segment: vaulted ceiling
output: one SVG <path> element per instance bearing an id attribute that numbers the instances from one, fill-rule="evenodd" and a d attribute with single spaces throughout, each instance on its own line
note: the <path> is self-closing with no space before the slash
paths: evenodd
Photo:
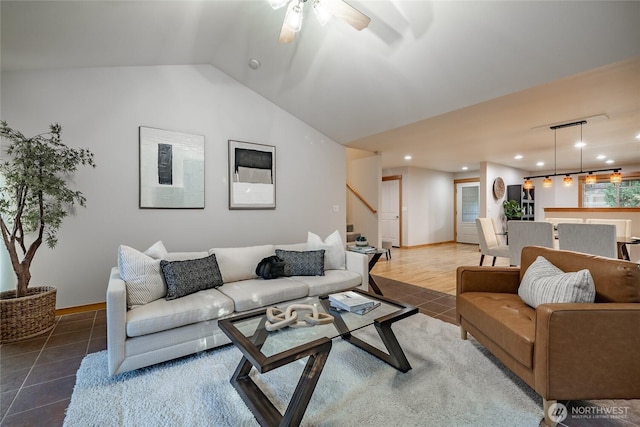
<path id="1" fill-rule="evenodd" d="M 371 17 L 371 24 L 360 33 L 336 18 L 323 27 L 318 24 L 307 0 L 302 30 L 291 44 L 277 43 L 285 10 L 273 10 L 267 1 L 5 1 L 0 2 L 1 26 L 1 63 L 3 72 L 38 69 L 189 64 L 211 64 L 343 145 L 382 153 L 383 167 L 410 165 L 455 173 L 465 166 L 474 171 L 482 161 L 490 161 L 531 171 L 578 168 L 579 152 L 573 145 L 579 137 L 579 126 L 557 131 L 557 160 L 554 166 L 554 135 L 550 125 L 586 119 L 582 132 L 587 145 L 581 150 L 585 168 L 611 167 L 595 157 L 602 154 L 617 166 L 640 164 L 640 8 L 640 1 L 347 1 Z M 253 58 L 261 65 L 255 70 L 248 65 Z"/>

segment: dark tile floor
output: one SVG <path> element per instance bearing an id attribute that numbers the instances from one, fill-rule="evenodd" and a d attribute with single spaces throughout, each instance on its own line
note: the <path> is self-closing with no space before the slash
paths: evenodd
<path id="1" fill-rule="evenodd" d="M 0 427 L 16 426 L 61 426 L 75 383 L 75 375 L 83 358 L 86 354 L 106 349 L 106 310 L 98 310 L 67 315 L 56 318 L 56 324 L 53 330 L 38 337 L 17 343 L 0 345 Z"/>
<path id="2" fill-rule="evenodd" d="M 83 358 L 86 354 L 106 349 L 106 311 L 100 310 L 62 316 L 57 319 L 57 323 L 52 332 L 36 338 L 17 343 L 0 345 L 0 400 L 1 404 L 0 427 L 26 426 L 33 427 L 43 426 L 50 427 L 61 426 L 75 383 L 75 374 Z M 377 283 L 386 296 L 417 306 L 421 312 L 448 322 L 455 323 L 455 297 L 449 295 L 384 278 L 376 278 Z"/>

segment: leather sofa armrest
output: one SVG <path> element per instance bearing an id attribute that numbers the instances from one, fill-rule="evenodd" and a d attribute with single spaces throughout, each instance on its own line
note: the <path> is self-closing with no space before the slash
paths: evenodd
<path id="1" fill-rule="evenodd" d="M 640 398 L 640 364 L 638 360 L 638 349 L 640 349 L 640 303 L 610 303 L 570 304 L 544 304 L 537 307 L 536 314 L 536 329 L 534 362 L 535 370 L 535 390 L 546 400 Z"/>
<path id="2" fill-rule="evenodd" d="M 362 278 L 361 284 L 357 287 L 367 290 L 368 288 L 368 281 L 369 277 L 368 266 L 368 256 L 364 254 L 356 252 L 350 251 L 345 251 L 345 268 L 350 271 L 360 274 Z"/>
<path id="3" fill-rule="evenodd" d="M 469 266 L 461 266 L 457 268 L 457 294 L 459 295 L 465 292 L 486 292 L 509 293 L 517 293 L 520 280 L 520 269 L 517 267 L 491 267 Z"/>
<path id="4" fill-rule="evenodd" d="M 111 271 L 106 294 L 107 334 L 108 364 L 109 374 L 113 375 L 117 373 L 121 363 L 125 360 L 126 325 L 127 303 L 126 287 L 125 283 L 120 277 L 116 266 Z"/>

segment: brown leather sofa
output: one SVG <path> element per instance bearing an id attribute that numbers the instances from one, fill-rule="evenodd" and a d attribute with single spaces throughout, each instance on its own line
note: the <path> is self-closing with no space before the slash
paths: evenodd
<path id="1" fill-rule="evenodd" d="M 463 340 L 470 333 L 543 398 L 545 423 L 553 425 L 547 409 L 558 400 L 631 399 L 640 398 L 640 264 L 577 253 L 533 246 L 523 248 L 520 267 L 490 267 L 462 266 L 457 268 L 457 315 Z M 541 255 L 566 273 L 587 268 L 593 277 L 596 289 L 595 303 L 565 303 L 543 304 L 534 309 L 524 303 L 516 293 L 525 271 Z"/>

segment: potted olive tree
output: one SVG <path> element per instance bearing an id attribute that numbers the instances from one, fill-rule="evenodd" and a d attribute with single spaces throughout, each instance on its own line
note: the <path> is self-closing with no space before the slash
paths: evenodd
<path id="1" fill-rule="evenodd" d="M 53 249 L 57 243 L 57 233 L 64 219 L 75 205 L 85 206 L 85 198 L 82 193 L 71 189 L 68 180 L 81 164 L 96 167 L 90 150 L 70 148 L 61 142 L 61 125 L 51 124 L 49 132 L 26 138 L 22 133 L 10 128 L 5 121 L 0 121 L 0 136 L 8 142 L 3 148 L 3 159 L 0 163 L 0 229 L 17 281 L 16 289 L 0 292 L 0 310 L 2 326 L 0 334 L 0 344 L 28 338 L 50 330 L 54 326 L 56 288 L 51 286 L 29 287 L 31 276 L 30 268 L 36 253 L 43 243 Z"/>

